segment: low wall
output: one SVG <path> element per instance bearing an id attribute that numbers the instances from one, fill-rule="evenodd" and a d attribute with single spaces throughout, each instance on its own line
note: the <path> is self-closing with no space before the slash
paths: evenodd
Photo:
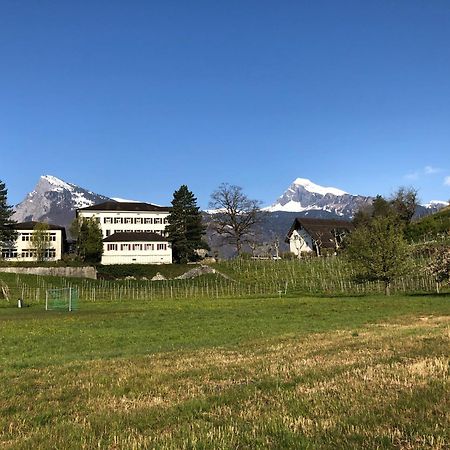
<path id="1" fill-rule="evenodd" d="M 0 267 L 0 272 L 16 273 L 21 274 L 46 275 L 50 276 L 71 277 L 97 279 L 97 272 L 96 268 L 92 267 Z"/>

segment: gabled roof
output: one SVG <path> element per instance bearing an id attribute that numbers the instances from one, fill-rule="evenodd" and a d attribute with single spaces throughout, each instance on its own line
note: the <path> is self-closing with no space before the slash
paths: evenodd
<path id="1" fill-rule="evenodd" d="M 355 228 L 352 222 L 341 220 L 324 219 L 302 218 L 296 218 L 291 227 L 284 242 L 288 242 L 294 230 L 304 229 L 312 238 L 315 242 L 320 242 L 322 247 L 327 248 L 335 248 L 335 237 L 334 232 L 350 232 Z"/>
<path id="2" fill-rule="evenodd" d="M 148 203 L 140 202 L 126 202 L 109 201 L 82 208 L 77 209 L 77 211 L 123 211 L 136 212 L 140 211 L 169 212 L 171 208 L 164 206 L 160 206 Z"/>
<path id="3" fill-rule="evenodd" d="M 47 223 L 43 222 L 31 221 L 25 221 L 27 222 L 15 223 L 12 225 L 13 229 L 18 231 L 27 230 L 32 231 L 35 229 L 36 225 L 40 223 L 44 223 L 48 228 L 48 230 L 62 231 L 61 232 L 63 241 L 66 241 L 66 231 L 65 227 Z"/>
<path id="4" fill-rule="evenodd" d="M 102 240 L 104 242 L 168 242 L 168 239 L 156 233 L 148 232 L 119 232 L 111 235 Z"/>
<path id="5" fill-rule="evenodd" d="M 29 221 L 25 222 L 17 223 L 13 224 L 14 229 L 21 230 L 33 230 L 36 226 L 36 225 L 40 223 L 44 223 L 48 228 L 50 230 L 60 230 L 65 232 L 65 228 L 61 226 L 46 223 L 42 222 L 32 221 Z"/>

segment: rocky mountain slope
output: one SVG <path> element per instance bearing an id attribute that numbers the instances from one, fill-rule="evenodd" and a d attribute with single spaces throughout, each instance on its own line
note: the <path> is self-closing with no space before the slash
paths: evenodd
<path id="1" fill-rule="evenodd" d="M 280 211 L 285 212 L 296 212 L 321 211 L 337 215 L 345 219 L 350 219 L 358 209 L 369 204 L 373 201 L 371 197 L 350 194 L 337 188 L 320 186 L 305 178 L 297 178 L 277 200 L 274 204 L 265 209 L 270 212 Z"/>
<path id="2" fill-rule="evenodd" d="M 337 188 L 320 186 L 307 179 L 297 178 L 279 198 L 270 206 L 264 209 L 266 213 L 264 220 L 257 232 L 258 242 L 267 246 L 271 245 L 276 241 L 281 242 L 280 251 L 286 250 L 287 246 L 283 244 L 284 238 L 295 217 L 311 217 L 350 220 L 358 209 L 371 203 L 373 198 L 359 195 L 353 195 Z M 20 222 L 32 220 L 41 221 L 63 226 L 68 229 L 75 216 L 75 209 L 110 200 L 115 200 L 88 190 L 50 175 L 45 175 L 40 178 L 35 188 L 20 204 L 16 205 L 14 219 Z M 219 237 L 214 235 L 210 226 L 207 237 L 213 250 L 218 251 L 221 256 L 228 257 L 232 255 L 234 251 L 230 246 L 223 246 Z M 428 205 L 419 206 L 416 212 L 416 216 L 423 216 L 436 211 L 445 205 L 441 202 L 434 202 Z M 214 215 L 205 211 L 204 218 L 206 223 L 211 222 Z"/>
<path id="3" fill-rule="evenodd" d="M 35 221 L 42 221 L 66 227 L 67 230 L 75 216 L 75 209 L 84 207 L 103 202 L 111 199 L 105 196 L 91 192 L 74 184 L 66 182 L 56 177 L 49 175 L 41 176 L 34 190 L 28 194 L 22 202 L 15 206 L 15 210 L 14 219 L 19 222 L 34 220 Z"/>

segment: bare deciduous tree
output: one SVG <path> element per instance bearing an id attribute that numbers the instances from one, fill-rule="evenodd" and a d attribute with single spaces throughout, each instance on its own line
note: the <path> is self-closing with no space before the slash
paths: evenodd
<path id="1" fill-rule="evenodd" d="M 32 234 L 30 244 L 34 249 L 36 253 L 36 257 L 38 262 L 44 261 L 46 256 L 46 252 L 50 247 L 50 243 L 49 228 L 48 224 L 44 223 L 38 222 L 35 226 Z"/>
<path id="2" fill-rule="evenodd" d="M 262 221 L 262 213 L 260 207 L 261 201 L 249 199 L 244 193 L 241 187 L 223 182 L 211 195 L 211 199 L 209 204 L 209 208 L 214 210 L 213 217 L 213 227 L 216 233 L 220 235 L 227 241 L 236 247 L 237 255 L 241 254 L 243 244 L 249 240 L 256 225 Z"/>
<path id="3" fill-rule="evenodd" d="M 401 186 L 392 196 L 390 200 L 391 204 L 398 216 L 401 221 L 406 225 L 410 223 L 415 211 L 418 204 L 418 194 L 417 190 L 411 187 L 406 188 Z"/>

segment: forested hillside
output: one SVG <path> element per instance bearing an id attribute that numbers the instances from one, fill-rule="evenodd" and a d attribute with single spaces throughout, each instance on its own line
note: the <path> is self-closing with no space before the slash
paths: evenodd
<path id="1" fill-rule="evenodd" d="M 446 207 L 438 212 L 414 222 L 409 225 L 406 231 L 407 236 L 411 241 L 416 242 L 427 240 L 432 240 L 450 238 L 450 207 Z"/>

